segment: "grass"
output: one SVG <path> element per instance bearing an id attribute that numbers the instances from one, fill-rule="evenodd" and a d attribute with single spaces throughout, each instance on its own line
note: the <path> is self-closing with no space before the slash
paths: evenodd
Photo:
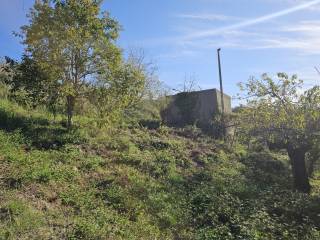
<path id="1" fill-rule="evenodd" d="M 0 103 L 0 239 L 138 239 L 181 239 L 185 240 L 240 239 L 319 239 L 320 235 L 319 174 L 312 180 L 314 192 L 311 196 L 294 192 L 291 188 L 291 177 L 286 156 L 279 153 L 262 152 L 248 153 L 240 144 L 231 149 L 192 128 L 178 129 L 163 127 L 151 130 L 140 127 L 117 129 L 101 131 L 92 127 L 78 126 L 74 131 L 68 131 L 62 126 L 60 121 L 54 121 L 44 112 L 28 111 L 3 99 Z"/>

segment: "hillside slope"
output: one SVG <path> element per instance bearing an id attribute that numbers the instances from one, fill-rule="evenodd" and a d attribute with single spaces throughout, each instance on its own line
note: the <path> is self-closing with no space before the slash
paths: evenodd
<path id="1" fill-rule="evenodd" d="M 101 131 L 89 125 L 82 125 L 75 130 L 69 132 L 57 121 L 53 121 L 46 113 L 36 112 L 29 112 L 10 102 L 1 100 L 0 109 L 0 239 L 155 239 L 314 239 L 320 239 L 320 195 L 315 181 L 314 192 L 312 196 L 291 192 L 291 179 L 286 156 L 269 152 L 249 153 L 241 146 L 237 146 L 231 151 L 221 143 L 203 135 L 192 127 L 180 130 L 162 127 L 156 130 L 149 130 L 137 127 Z"/>

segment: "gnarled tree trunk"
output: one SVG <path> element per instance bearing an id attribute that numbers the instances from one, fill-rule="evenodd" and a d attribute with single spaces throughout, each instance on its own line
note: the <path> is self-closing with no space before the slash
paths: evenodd
<path id="1" fill-rule="evenodd" d="M 308 175 L 307 173 L 305 160 L 306 150 L 302 148 L 296 148 L 292 146 L 288 146 L 287 149 L 288 154 L 291 161 L 293 177 L 294 179 L 294 185 L 297 190 L 301 192 L 308 193 L 310 193 L 311 188 L 310 185 Z"/>

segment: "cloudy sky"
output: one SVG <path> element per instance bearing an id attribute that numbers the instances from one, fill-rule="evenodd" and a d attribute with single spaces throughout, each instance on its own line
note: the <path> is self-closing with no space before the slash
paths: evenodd
<path id="1" fill-rule="evenodd" d="M 124 49 L 133 48 L 143 48 L 148 58 L 152 59 L 158 66 L 158 74 L 161 80 L 173 88 L 178 88 L 183 82 L 186 76 L 196 79 L 199 86 L 203 89 L 218 87 L 218 77 L 216 53 L 217 48 L 222 48 L 223 75 L 225 84 L 225 91 L 231 95 L 235 95 L 238 91 L 236 84 L 241 81 L 245 81 L 251 76 L 259 76 L 266 72 L 272 75 L 277 72 L 285 72 L 297 74 L 306 81 L 306 86 L 319 84 L 320 78 L 313 66 L 320 66 L 320 0 L 105 0 L 103 6 L 104 10 L 110 11 L 111 15 L 119 21 L 123 28 L 119 43 Z M 0 0 L 0 56 L 9 55 L 18 59 L 24 48 L 19 44 L 19 40 L 12 36 L 12 31 L 17 31 L 19 26 L 27 23 L 26 14 L 29 8 L 33 4 L 34 0 Z"/>

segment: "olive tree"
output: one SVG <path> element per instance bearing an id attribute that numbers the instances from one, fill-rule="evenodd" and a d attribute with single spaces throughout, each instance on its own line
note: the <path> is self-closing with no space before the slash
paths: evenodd
<path id="1" fill-rule="evenodd" d="M 240 84 L 241 90 L 245 93 L 244 97 L 247 101 L 247 105 L 240 110 L 240 122 L 243 133 L 260 139 L 279 148 L 285 148 L 290 159 L 295 188 L 302 192 L 310 193 L 310 186 L 305 161 L 306 155 L 314 146 L 320 137 L 320 87 L 315 87 L 303 92 L 303 83 L 295 74 L 291 77 L 284 73 L 279 73 L 275 81 L 265 73 L 261 79 L 251 78 L 246 84 Z"/>

